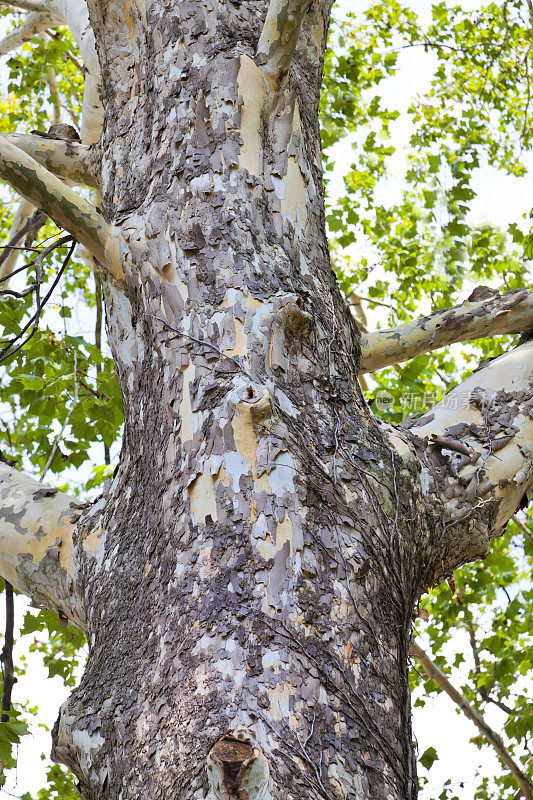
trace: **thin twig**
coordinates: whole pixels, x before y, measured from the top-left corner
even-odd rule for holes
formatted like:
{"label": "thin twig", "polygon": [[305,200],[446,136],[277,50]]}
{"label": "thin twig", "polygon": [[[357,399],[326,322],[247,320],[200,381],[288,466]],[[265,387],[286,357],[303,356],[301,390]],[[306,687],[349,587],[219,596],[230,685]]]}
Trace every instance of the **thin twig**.
{"label": "thin twig", "polygon": [[417,643],[413,642],[412,651],[428,676],[438,685],[440,689],[444,690],[453,701],[476,726],[482,734],[493,747],[502,761],[508,768],[521,791],[522,796],[528,800],[533,800],[533,786],[529,780],[512,757],[499,734],[490,727],[484,718],[450,682],[445,674],[438,668],[424,651]]}
{"label": "thin twig", "polygon": [[[41,281],[37,278],[36,297],[36,310],[34,314],[20,332],[10,340],[7,341],[6,345],[0,352],[0,364],[11,357],[23,347],[33,336],[37,330],[41,312],[55,289],[71,257],[77,242],[70,235],[58,241],[53,247],[49,248],[41,254],[42,258],[49,252],[67,241],[71,241],[71,246],[67,255],[48,293],[42,301],[40,299],[40,287]],[[28,336],[16,347],[12,349],[12,345],[23,337],[26,332],[33,324],[33,326]],[[41,267],[36,258],[36,274]]]}
{"label": "thin twig", "polygon": [[3,685],[2,702],[0,722],[8,722],[10,718],[12,689],[17,680],[14,674],[13,658],[14,630],[14,610],[13,587],[9,582],[5,581],[6,613],[6,621],[4,645],[0,657],[2,664]]}
{"label": "thin twig", "polygon": [[242,373],[246,375],[249,379],[253,381],[253,378],[239,362],[238,360],[226,354],[218,348],[218,347],[207,340],[200,339],[182,331],[174,327],[164,319],[154,314],[148,314],[147,316],[154,318],[163,324],[178,335],[182,336],[201,345],[205,346],[219,354],[223,358],[230,361],[235,364]]}
{"label": "thin twig", "polygon": [[518,518],[516,514],[511,516],[511,519],[519,529],[524,536],[533,545],[533,535],[529,528]]}
{"label": "thin twig", "polygon": [[[29,217],[24,224],[11,238],[0,253],[0,267],[6,261],[11,254],[12,251],[21,239],[25,236],[32,234],[32,239],[39,228],[43,225],[47,218],[48,217],[39,210],[37,210]],[[6,280],[5,276],[2,280]]]}

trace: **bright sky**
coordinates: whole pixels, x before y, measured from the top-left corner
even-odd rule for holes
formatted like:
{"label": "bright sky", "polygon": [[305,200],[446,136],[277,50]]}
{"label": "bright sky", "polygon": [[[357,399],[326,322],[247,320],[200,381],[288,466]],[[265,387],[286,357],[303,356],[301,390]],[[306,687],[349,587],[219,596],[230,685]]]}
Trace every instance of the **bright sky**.
{"label": "bright sky", "polygon": [[[492,773],[496,759],[487,748],[481,752],[467,740],[477,732],[473,725],[457,713],[451,701],[443,695],[436,699],[429,700],[425,708],[414,710],[414,726],[420,752],[432,745],[438,750],[439,758],[430,773],[430,782],[420,795],[421,800],[427,800],[440,794],[444,781],[450,777],[461,800],[472,800],[474,767],[479,765],[485,773]],[[38,704],[40,724],[33,727],[33,736],[24,739],[19,751],[19,766],[16,774],[11,774],[5,787],[0,792],[0,798],[18,796],[28,791],[35,792],[44,785],[46,764],[40,760],[40,753],[50,751],[50,730],[56,719],[59,706],[69,694],[59,677],[48,679],[46,669],[38,664],[38,658],[31,658],[27,675],[15,685],[14,698],[30,697],[30,704]],[[531,188],[527,180],[509,177],[490,167],[478,171],[475,181],[478,197],[473,203],[472,216],[475,221],[489,220],[499,224],[520,220],[522,214],[531,208]],[[422,92],[428,87],[431,76],[431,57],[416,48],[402,53],[400,74],[384,83],[383,99],[400,110],[405,108],[414,94]],[[335,170],[329,190],[334,194],[342,191],[342,170],[350,161],[352,154],[350,143],[339,143],[336,153],[339,168]],[[404,152],[399,150],[390,179],[382,185],[381,191],[389,197],[398,193],[401,187],[404,168]],[[391,131],[395,142],[407,145],[409,129],[400,118]],[[428,14],[431,5],[425,0],[412,0],[411,6],[421,14]],[[340,0],[341,14],[355,7],[353,0]],[[17,606],[17,622],[21,623],[26,604],[22,599]],[[502,722],[496,713],[488,716],[488,722],[497,728]],[[26,646],[17,645],[14,658],[25,658]],[[463,0],[463,7],[477,9],[480,3]],[[4,76],[0,75],[0,85],[5,85],[5,67]],[[528,163],[533,167],[533,157],[528,155]]]}

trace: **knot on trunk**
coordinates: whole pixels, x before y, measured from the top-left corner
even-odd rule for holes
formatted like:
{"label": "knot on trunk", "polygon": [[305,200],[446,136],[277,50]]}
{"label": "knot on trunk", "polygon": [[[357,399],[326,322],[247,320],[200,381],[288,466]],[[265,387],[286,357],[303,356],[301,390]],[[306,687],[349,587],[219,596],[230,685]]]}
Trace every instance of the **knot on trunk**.
{"label": "knot on trunk", "polygon": [[209,753],[207,759],[207,765],[208,777],[213,797],[217,800],[271,800],[271,795],[268,788],[269,780],[269,772],[267,760],[249,732],[244,730],[229,731],[216,743]]}

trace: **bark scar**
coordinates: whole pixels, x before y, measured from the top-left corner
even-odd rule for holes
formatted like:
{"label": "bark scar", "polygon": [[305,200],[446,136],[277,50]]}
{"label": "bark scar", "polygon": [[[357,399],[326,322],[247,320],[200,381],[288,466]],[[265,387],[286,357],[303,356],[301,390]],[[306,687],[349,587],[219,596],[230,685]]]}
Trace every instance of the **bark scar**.
{"label": "bark scar", "polygon": [[244,771],[258,756],[259,752],[249,741],[239,740],[230,734],[226,734],[218,741],[209,753],[210,760],[219,767],[224,783],[229,793],[229,797],[239,798],[238,792]]}

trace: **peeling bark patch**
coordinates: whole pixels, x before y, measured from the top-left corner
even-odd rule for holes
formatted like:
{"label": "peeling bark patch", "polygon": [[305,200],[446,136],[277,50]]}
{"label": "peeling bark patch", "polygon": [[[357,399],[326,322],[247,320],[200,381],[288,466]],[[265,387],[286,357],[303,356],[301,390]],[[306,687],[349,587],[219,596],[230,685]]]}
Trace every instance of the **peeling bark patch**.
{"label": "peeling bark patch", "polygon": [[209,473],[201,473],[193,482],[188,490],[191,512],[196,523],[203,524],[208,521],[215,522],[218,520],[216,495],[215,494],[215,478]]}

